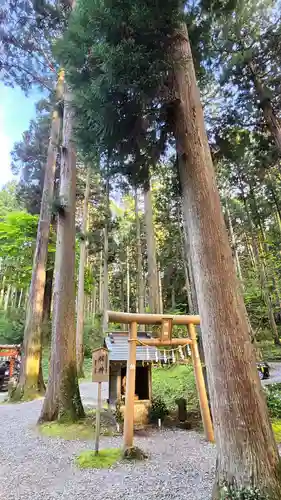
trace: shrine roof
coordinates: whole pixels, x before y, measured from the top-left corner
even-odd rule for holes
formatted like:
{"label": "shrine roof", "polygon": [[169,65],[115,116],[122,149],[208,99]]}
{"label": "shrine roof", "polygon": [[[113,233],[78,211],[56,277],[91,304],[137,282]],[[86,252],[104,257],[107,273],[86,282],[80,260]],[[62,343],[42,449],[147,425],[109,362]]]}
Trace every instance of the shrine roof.
{"label": "shrine roof", "polygon": [[[110,332],[105,339],[105,345],[109,351],[109,361],[127,361],[128,357],[128,350],[129,346],[128,337],[128,332]],[[138,361],[155,362],[158,356],[158,360],[162,359],[163,354],[153,346],[137,346],[136,353],[136,360]],[[151,334],[147,332],[138,332],[138,339],[141,341],[147,339],[152,338]]]}

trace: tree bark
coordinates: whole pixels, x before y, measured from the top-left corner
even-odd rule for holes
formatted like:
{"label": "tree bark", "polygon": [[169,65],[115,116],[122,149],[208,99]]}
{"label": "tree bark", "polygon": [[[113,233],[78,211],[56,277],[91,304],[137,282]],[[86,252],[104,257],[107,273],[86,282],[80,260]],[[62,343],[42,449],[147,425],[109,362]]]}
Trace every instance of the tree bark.
{"label": "tree bark", "polygon": [[36,246],[33,263],[32,277],[30,286],[24,335],[23,348],[20,377],[18,387],[11,394],[11,399],[32,399],[45,390],[43,383],[40,369],[42,344],[42,328],[43,314],[44,294],[46,278],[46,267],[51,219],[53,206],[54,182],[61,124],[61,113],[60,109],[63,92],[64,76],[64,72],[60,71],[56,87],[57,103],[52,115],[51,132],[48,148],[40,213],[37,234]]}
{"label": "tree bark", "polygon": [[150,184],[149,179],[144,187],[144,199],[145,221],[146,238],[147,246],[148,274],[149,300],[149,308],[151,313],[159,313],[159,296],[158,281],[157,270],[156,251],[156,247],[154,227],[153,219],[152,200],[152,196]]}
{"label": "tree bark", "polygon": [[138,194],[136,188],[135,193],[135,210],[136,232],[136,236],[137,258],[137,283],[138,305],[138,312],[143,313],[145,309],[144,305],[145,295],[145,288],[143,276],[142,256],[141,245],[141,231],[139,214],[138,201]]}
{"label": "tree bark", "polygon": [[84,377],[83,365],[84,361],[84,344],[83,340],[84,328],[85,296],[84,289],[85,269],[86,261],[86,234],[88,227],[88,210],[90,190],[90,168],[88,167],[84,197],[82,225],[81,229],[82,237],[80,241],[80,257],[79,264],[78,287],[77,313],[76,330],[76,347],[77,369],[78,377]]}
{"label": "tree bark", "polygon": [[191,256],[202,327],[204,350],[206,359],[211,402],[217,448],[217,475],[212,499],[220,499],[224,484],[228,489],[232,486],[238,492],[240,488],[256,487],[261,493],[275,500],[281,497],[280,464],[278,452],[268,415],[266,404],[256,367],[245,307],[241,296],[221,207],[203,116],[186,25],[182,25],[180,29],[174,34],[172,50],[176,96],[174,129],[179,163],[180,178],[183,196],[183,204],[188,232],[191,243]]}
{"label": "tree bark", "polygon": [[55,273],[52,342],[51,351],[50,372],[46,394],[39,421],[48,421],[68,419],[75,420],[84,416],[84,412],[80,396],[77,373],[76,360],[75,321],[75,206],[76,184],[76,157],[74,145],[72,141],[73,133],[73,111],[71,103],[72,98],[70,93],[66,86],[64,97],[63,136],[60,181],[60,207],[58,216]]}

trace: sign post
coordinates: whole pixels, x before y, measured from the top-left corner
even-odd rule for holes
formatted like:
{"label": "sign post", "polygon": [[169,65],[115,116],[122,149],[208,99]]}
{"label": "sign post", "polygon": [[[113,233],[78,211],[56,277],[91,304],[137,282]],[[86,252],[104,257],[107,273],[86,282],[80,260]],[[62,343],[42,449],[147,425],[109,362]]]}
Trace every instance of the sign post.
{"label": "sign post", "polygon": [[99,451],[100,425],[100,421],[102,401],[102,382],[109,382],[109,361],[108,350],[105,348],[98,348],[93,351],[92,358],[92,381],[98,383],[98,403],[96,413],[96,418],[95,441],[95,454],[98,455]]}

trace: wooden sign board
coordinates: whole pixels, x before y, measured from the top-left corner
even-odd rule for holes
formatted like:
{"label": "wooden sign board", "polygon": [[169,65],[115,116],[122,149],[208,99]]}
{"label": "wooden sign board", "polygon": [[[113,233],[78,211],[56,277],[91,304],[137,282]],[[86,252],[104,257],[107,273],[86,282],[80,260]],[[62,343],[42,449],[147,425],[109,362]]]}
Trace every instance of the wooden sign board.
{"label": "wooden sign board", "polygon": [[108,382],[109,380],[109,353],[107,349],[105,348],[98,348],[93,351],[92,356],[92,381],[95,382]]}
{"label": "wooden sign board", "polygon": [[173,319],[172,315],[171,317],[162,319],[161,332],[161,341],[167,341],[171,340],[172,336]]}

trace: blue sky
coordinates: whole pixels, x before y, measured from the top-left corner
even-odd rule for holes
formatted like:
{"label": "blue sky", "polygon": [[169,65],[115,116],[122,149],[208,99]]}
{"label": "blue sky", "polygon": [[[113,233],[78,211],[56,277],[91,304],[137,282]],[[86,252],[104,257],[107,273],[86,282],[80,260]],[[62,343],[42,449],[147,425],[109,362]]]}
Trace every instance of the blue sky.
{"label": "blue sky", "polygon": [[10,157],[10,152],[13,148],[13,144],[21,139],[22,134],[28,127],[30,120],[35,117],[35,104],[40,98],[40,93],[33,91],[28,98],[24,94],[19,88],[9,88],[0,83],[0,187],[13,178],[10,167],[11,162]]}

